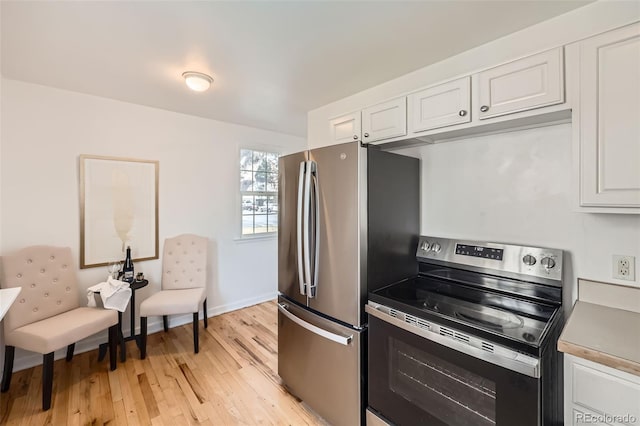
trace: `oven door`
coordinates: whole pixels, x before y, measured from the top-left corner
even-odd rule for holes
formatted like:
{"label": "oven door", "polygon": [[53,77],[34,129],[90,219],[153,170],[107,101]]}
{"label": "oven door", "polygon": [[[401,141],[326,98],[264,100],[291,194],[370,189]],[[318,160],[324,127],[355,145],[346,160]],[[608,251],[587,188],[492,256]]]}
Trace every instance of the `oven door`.
{"label": "oven door", "polygon": [[375,315],[369,315],[368,370],[368,401],[370,409],[395,425],[419,425],[482,426],[489,425],[518,426],[539,425],[540,421],[539,410],[539,379],[522,374],[464,353],[408,331],[379,318]]}

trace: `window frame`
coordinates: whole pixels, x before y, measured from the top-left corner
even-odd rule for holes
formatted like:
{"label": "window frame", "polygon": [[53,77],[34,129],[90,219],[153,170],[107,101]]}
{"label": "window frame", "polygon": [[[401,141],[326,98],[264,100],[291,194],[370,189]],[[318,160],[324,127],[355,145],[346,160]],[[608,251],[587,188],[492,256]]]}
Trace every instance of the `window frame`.
{"label": "window frame", "polygon": [[[266,190],[266,181],[265,184],[265,190],[252,191],[243,190],[241,185],[243,172],[249,172],[249,170],[243,168],[241,163],[242,159],[242,151],[252,151],[252,153],[269,154],[274,155],[279,159],[282,154],[278,148],[270,146],[240,146],[238,150],[237,171],[237,175],[240,179],[236,206],[237,216],[239,219],[239,236],[238,240],[272,239],[277,237],[277,224],[275,230],[255,233],[255,223],[256,211],[254,210],[251,215],[245,214],[243,206],[243,200],[245,196],[258,197],[275,197],[277,204],[278,190],[270,191]],[[253,228],[254,232],[245,234],[244,229],[243,220],[245,216],[253,216],[254,224]],[[269,212],[267,211],[264,215],[268,221]],[[251,174],[256,173],[252,165]],[[255,176],[252,176],[252,183],[255,183]],[[255,207],[255,197],[253,205]],[[264,173],[270,173],[269,171]]]}

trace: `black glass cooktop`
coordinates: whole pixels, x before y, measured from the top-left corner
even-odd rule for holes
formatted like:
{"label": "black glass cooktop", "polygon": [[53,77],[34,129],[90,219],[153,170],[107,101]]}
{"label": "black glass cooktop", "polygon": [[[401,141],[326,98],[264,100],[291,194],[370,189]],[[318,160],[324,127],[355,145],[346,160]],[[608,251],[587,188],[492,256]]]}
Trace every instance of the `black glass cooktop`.
{"label": "black glass cooktop", "polygon": [[408,279],[378,290],[372,293],[377,302],[385,304],[382,299],[389,299],[417,310],[433,315],[440,316],[473,328],[479,329],[530,345],[539,346],[545,329],[558,308],[553,305],[524,300],[502,294],[467,286],[462,284],[430,277],[419,276],[414,278]]}

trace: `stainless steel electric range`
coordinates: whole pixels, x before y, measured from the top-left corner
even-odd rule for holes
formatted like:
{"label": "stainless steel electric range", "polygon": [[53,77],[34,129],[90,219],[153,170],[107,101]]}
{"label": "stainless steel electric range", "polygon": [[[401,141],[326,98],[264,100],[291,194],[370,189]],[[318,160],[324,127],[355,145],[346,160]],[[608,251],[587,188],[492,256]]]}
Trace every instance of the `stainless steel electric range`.
{"label": "stainless steel electric range", "polygon": [[485,242],[463,241],[433,237],[421,237],[417,251],[419,275],[393,284],[370,293],[366,310],[369,314],[369,347],[367,424],[479,426],[487,425],[516,426],[562,424],[562,356],[556,349],[556,341],[562,327],[562,250]]}

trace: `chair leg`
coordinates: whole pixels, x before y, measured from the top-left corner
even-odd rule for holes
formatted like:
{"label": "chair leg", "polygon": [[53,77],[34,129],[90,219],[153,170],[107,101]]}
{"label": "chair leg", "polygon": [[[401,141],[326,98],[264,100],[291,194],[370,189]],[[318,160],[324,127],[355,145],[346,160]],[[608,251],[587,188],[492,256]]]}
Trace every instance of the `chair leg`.
{"label": "chair leg", "polygon": [[124,336],[122,329],[122,313],[118,312],[119,321],[118,322],[118,335],[120,346],[120,360],[123,364],[126,360],[126,344]]}
{"label": "chair leg", "polygon": [[119,339],[118,334],[119,325],[116,324],[110,327],[108,333],[109,356],[110,364],[110,370],[113,371],[117,368],[117,348]]}
{"label": "chair leg", "polygon": [[141,330],[140,341],[141,339],[140,346],[140,356],[141,360],[146,358],[147,336],[147,317],[140,317],[140,326]]}
{"label": "chair leg", "polygon": [[205,330],[208,326],[208,317],[207,304],[207,300],[205,297],[203,304],[204,325]]}
{"label": "chair leg", "polygon": [[2,381],[1,392],[7,392],[10,386],[15,353],[15,346],[6,346],[5,349],[4,367],[4,371]]}
{"label": "chair leg", "polygon": [[53,376],[54,356],[54,351],[44,355],[43,358],[43,371],[42,382],[43,386],[42,407],[44,411],[48,410],[51,406]]}
{"label": "chair leg", "polygon": [[168,317],[167,315],[163,315],[163,321],[164,331],[167,332],[168,332],[169,328],[168,325]]}
{"label": "chair leg", "polygon": [[66,361],[69,362],[71,361],[74,355],[75,343],[74,343],[70,345],[69,344],[67,348]]}
{"label": "chair leg", "polygon": [[198,317],[199,313],[195,312],[194,314],[193,312],[193,333],[194,347],[194,351],[196,354],[199,352],[199,348],[198,323]]}

